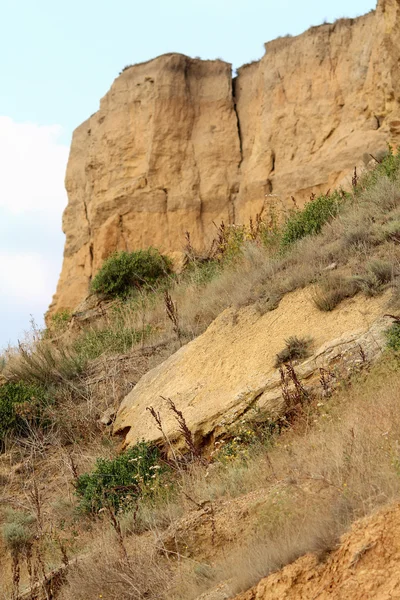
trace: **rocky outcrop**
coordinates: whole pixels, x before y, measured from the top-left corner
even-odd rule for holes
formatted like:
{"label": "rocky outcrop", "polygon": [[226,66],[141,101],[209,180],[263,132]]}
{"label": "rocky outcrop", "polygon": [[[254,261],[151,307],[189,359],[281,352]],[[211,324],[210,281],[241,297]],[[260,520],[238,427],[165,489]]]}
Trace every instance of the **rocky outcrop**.
{"label": "rocky outcrop", "polygon": [[174,415],[169,411],[165,399],[170,398],[182,412],[197,445],[213,442],[243,418],[274,418],[282,413],[284,406],[279,370],[275,367],[276,354],[285,347],[285,340],[291,336],[312,338],[312,355],[295,369],[308,389],[320,382],[320,368],[329,370],[339,380],[362,361],[371,361],[380,355],[385,343],[383,331],[391,324],[390,318],[382,316],[387,302],[387,296],[369,299],[359,296],[344,302],[332,313],[321,313],[313,304],[309,290],[301,290],[285,296],[276,310],[260,315],[253,306],[238,310],[228,309],[218,317],[202,335],[183,347],[164,362],[144,375],[123,401],[119,409],[114,426],[114,433],[122,435],[126,446],[133,445],[142,439],[161,443],[164,438],[146,407],[152,406],[161,416],[164,432],[171,443],[182,446],[184,442]]}
{"label": "rocky outcrop", "polygon": [[66,178],[69,202],[64,214],[63,223],[66,240],[63,268],[53,309],[64,307],[73,308],[86,296],[90,278],[112,251],[154,246],[168,252],[182,249],[185,231],[189,229],[194,244],[200,244],[205,238],[204,225],[226,218],[238,187],[238,167],[240,163],[240,146],[237,131],[237,121],[232,94],[231,66],[221,61],[193,60],[183,55],[171,54],[124,70],[101,101],[100,109],[74,132]]}
{"label": "rocky outcrop", "polygon": [[259,62],[239,68],[238,76],[232,81],[230,64],[220,61],[194,60],[179,54],[169,54],[124,70],[101,101],[99,110],[74,132],[66,178],[69,202],[64,214],[63,227],[66,237],[63,268],[50,311],[73,308],[86,297],[91,278],[106,257],[114,250],[140,248],[152,245],[172,254],[183,249],[185,231],[190,231],[193,244],[199,248],[207,247],[215,230],[213,222],[242,222],[259,212],[266,203],[287,202],[293,194],[300,205],[313,192],[324,191],[348,180],[354,167],[386,147],[387,140],[396,143],[400,134],[399,78],[400,39],[399,0],[380,0],[376,10],[363,17],[314,27],[300,36],[281,38],[265,45],[265,55]]}

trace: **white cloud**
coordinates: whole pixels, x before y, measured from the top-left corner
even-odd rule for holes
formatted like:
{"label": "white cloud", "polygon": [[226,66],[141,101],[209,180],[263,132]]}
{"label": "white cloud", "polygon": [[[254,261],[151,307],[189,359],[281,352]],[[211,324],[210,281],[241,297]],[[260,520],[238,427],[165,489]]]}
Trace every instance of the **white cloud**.
{"label": "white cloud", "polygon": [[43,210],[58,214],[65,204],[66,196],[63,185],[65,170],[68,154],[68,147],[56,142],[63,129],[59,126],[41,126],[29,123],[17,123],[8,117],[0,116],[0,206],[4,207],[13,212],[20,213],[27,210],[36,212]]}
{"label": "white cloud", "polygon": [[54,275],[54,270],[50,261],[46,261],[44,257],[38,254],[14,254],[0,253],[0,266],[2,297],[1,304],[7,304],[11,312],[16,305],[25,306],[34,310],[49,303],[54,290],[52,278]]}
{"label": "white cloud", "polygon": [[69,148],[57,141],[63,129],[59,126],[41,126],[29,123],[17,123],[8,117],[0,116],[0,349],[10,341],[15,342],[22,332],[29,328],[29,315],[33,315],[36,321],[40,323],[55,290],[62,259],[62,250],[64,239],[61,229],[61,216],[67,200],[64,184],[64,177]]}

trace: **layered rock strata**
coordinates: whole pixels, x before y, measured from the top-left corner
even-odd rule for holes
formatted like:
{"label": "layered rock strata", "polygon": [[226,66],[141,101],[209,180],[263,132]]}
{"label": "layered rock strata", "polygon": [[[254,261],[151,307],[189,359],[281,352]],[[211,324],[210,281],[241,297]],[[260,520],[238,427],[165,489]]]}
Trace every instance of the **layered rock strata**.
{"label": "layered rock strata", "polygon": [[285,348],[285,340],[294,335],[302,339],[308,337],[312,339],[311,355],[295,367],[297,375],[308,391],[325,392],[320,383],[321,367],[328,378],[326,382],[327,387],[344,380],[363,361],[371,363],[380,356],[386,342],[384,333],[393,320],[383,314],[388,301],[387,295],[369,299],[358,296],[344,302],[332,312],[323,313],[313,304],[310,290],[306,289],[287,294],[276,309],[261,316],[254,306],[224,311],[203,334],[181,348],[164,362],[145,374],[121,403],[114,425],[114,433],[122,435],[125,446],[132,446],[142,439],[161,443],[165,440],[147,407],[153,407],[161,416],[164,433],[172,444],[184,448],[185,442],[174,415],[166,402],[169,398],[183,414],[197,446],[212,445],[219,436],[223,436],[244,419],[248,420],[269,418],[273,421],[285,411],[280,373],[275,364],[276,355]]}

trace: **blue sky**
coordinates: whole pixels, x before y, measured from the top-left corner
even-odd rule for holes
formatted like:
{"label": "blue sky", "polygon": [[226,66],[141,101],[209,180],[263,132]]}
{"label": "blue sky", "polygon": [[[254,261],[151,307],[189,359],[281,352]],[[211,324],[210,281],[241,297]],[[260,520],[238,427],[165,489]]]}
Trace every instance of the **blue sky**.
{"label": "blue sky", "polygon": [[73,0],[57,2],[46,0],[3,0],[0,36],[0,71],[1,75],[0,118],[0,349],[10,342],[15,343],[28,328],[31,313],[39,324],[54,292],[62,258],[63,236],[61,230],[61,215],[66,202],[63,181],[72,130],[96,110],[100,100],[124,65],[147,60],[163,53],[174,51],[206,59],[221,58],[232,63],[234,68],[263,56],[263,43],[280,35],[301,33],[310,26],[337,18],[358,16],[375,7],[375,0],[199,0]]}

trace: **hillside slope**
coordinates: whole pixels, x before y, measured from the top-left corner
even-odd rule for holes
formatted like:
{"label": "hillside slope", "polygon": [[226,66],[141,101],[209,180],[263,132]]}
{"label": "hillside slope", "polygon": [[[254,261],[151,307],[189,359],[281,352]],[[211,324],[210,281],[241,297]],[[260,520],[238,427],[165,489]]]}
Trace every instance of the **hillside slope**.
{"label": "hillside slope", "polygon": [[[164,274],[148,287],[136,287],[128,279],[126,296],[106,299],[94,294],[86,311],[53,319],[50,329],[38,332],[2,357],[0,392],[0,578],[3,597],[15,599],[20,595],[65,600],[104,598],[108,600],[226,600],[249,590],[250,597],[268,597],[271,576],[289,595],[302,581],[330,587],[333,571],[343,589],[352,590],[351,569],[366,560],[376,538],[350,543],[350,558],[336,553],[338,540],[354,522],[400,499],[399,457],[400,421],[398,402],[400,383],[400,154],[391,151],[355,182],[350,194],[339,190],[313,199],[302,210],[292,211],[282,225],[263,220],[246,227],[219,228],[219,253],[204,260],[191,255],[182,274]],[[359,572],[360,594],[376,593],[367,574]],[[114,430],[126,437],[124,451],[112,428],[117,413]],[[376,584],[382,575],[378,556]],[[370,575],[375,566],[366,563]]]}

